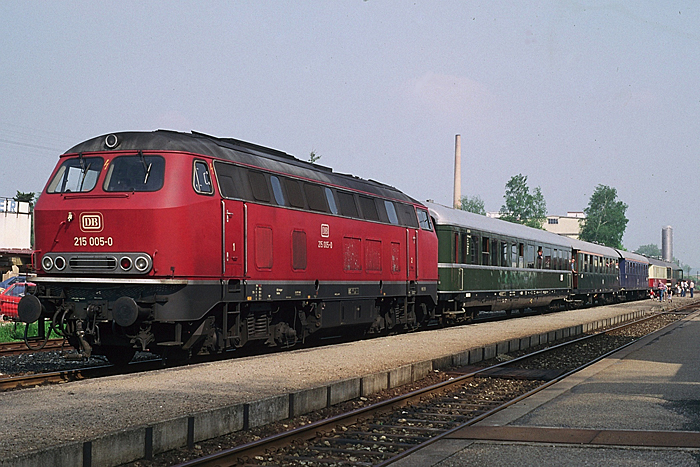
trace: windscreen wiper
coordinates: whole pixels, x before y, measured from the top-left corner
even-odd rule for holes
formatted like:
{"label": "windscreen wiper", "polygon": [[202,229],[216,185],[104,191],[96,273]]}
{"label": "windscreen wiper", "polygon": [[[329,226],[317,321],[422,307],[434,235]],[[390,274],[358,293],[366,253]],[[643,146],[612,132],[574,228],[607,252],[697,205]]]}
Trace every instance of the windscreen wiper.
{"label": "windscreen wiper", "polygon": [[152,163],[146,164],[145,158],[141,150],[139,150],[138,153],[140,157],[140,159],[145,171],[145,177],[143,183],[146,184],[150,174],[151,166],[152,168]]}

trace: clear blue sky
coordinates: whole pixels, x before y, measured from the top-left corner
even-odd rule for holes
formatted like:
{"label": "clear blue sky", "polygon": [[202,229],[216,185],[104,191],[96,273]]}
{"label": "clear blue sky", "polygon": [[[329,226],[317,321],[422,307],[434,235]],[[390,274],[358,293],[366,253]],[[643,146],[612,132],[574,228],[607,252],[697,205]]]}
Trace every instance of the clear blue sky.
{"label": "clear blue sky", "polygon": [[617,188],[619,198],[629,205],[624,245],[631,250],[648,243],[661,244],[661,228],[670,224],[674,230],[674,255],[686,263],[700,267],[699,220],[700,168],[700,4],[696,1],[607,1],[510,2],[346,0],[340,1],[159,2],[29,1],[0,1],[0,196],[13,196],[16,191],[41,191],[60,153],[84,139],[114,131],[170,129],[233,137],[276,148],[306,160],[312,150],[322,156],[320,163],[344,172],[394,185],[417,199],[452,204],[454,134],[462,134],[462,194],[482,196],[488,211],[501,208],[506,181],[518,172],[527,176],[530,187],[541,186],[550,215],[583,210],[598,183]]}

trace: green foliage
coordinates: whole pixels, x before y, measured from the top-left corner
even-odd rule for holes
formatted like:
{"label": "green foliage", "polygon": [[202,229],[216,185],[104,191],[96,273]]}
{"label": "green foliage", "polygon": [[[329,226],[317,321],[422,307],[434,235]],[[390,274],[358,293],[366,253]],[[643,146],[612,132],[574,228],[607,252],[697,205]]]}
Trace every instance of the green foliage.
{"label": "green foliage", "polygon": [[514,176],[506,183],[506,191],[504,197],[505,203],[500,210],[502,220],[522,224],[530,227],[542,229],[546,216],[546,203],[539,186],[531,193],[527,183],[527,176],[519,174]]}
{"label": "green foliage", "polygon": [[472,196],[474,197],[464,196],[461,199],[461,209],[466,211],[482,215],[486,215],[485,206],[484,202],[478,195]]}
{"label": "green foliage", "polygon": [[622,248],[622,239],[628,220],[625,215],[628,205],[621,201],[617,201],[617,193],[616,189],[603,185],[598,185],[590,199],[588,207],[584,211],[587,217],[584,222],[579,238],[585,241],[597,243],[616,248]]}
{"label": "green foliage", "polygon": [[26,193],[18,191],[14,199],[19,202],[28,202],[33,204],[35,199],[35,193],[33,192],[28,192]]}
{"label": "green foliage", "polygon": [[[25,324],[17,322],[16,323],[10,322],[0,322],[0,342],[4,342],[23,341],[24,337]],[[38,323],[29,324],[28,337],[37,336],[37,331]],[[45,329],[47,333],[50,327],[50,323],[45,321]],[[59,338],[59,335],[52,331],[50,338]]]}
{"label": "green foliage", "polygon": [[638,249],[633,252],[639,254],[649,257],[660,258],[662,255],[661,249],[655,244],[648,244],[646,245],[641,245]]}
{"label": "green foliage", "polygon": [[316,154],[315,150],[312,150],[310,153],[308,161],[311,163],[316,163],[322,156]]}

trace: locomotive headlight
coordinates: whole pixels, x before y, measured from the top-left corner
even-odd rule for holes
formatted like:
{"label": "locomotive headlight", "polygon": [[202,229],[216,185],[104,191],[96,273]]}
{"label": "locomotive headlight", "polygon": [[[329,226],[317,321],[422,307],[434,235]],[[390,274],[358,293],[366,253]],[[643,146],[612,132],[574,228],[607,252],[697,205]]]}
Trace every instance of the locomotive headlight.
{"label": "locomotive headlight", "polygon": [[120,266],[122,270],[126,271],[130,270],[132,266],[132,262],[131,258],[125,256],[120,259]]}
{"label": "locomotive headlight", "polygon": [[140,272],[142,272],[149,268],[149,260],[144,256],[138,256],[134,262],[134,265],[136,269]]}
{"label": "locomotive headlight", "polygon": [[44,256],[42,259],[41,264],[42,264],[42,268],[46,271],[50,270],[54,265],[52,258],[48,256]]}
{"label": "locomotive headlight", "polygon": [[57,256],[54,260],[54,266],[55,266],[57,270],[62,271],[66,266],[66,262],[64,258],[60,256]]}

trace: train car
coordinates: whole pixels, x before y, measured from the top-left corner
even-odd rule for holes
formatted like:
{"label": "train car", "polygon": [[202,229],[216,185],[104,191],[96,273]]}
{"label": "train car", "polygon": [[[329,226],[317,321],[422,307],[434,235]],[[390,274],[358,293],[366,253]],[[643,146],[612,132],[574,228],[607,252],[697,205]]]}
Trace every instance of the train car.
{"label": "train car", "polygon": [[542,308],[557,304],[564,305],[572,288],[572,276],[569,266],[571,251],[568,240],[564,237],[541,230],[431,203],[426,203],[434,220],[439,240],[438,258],[440,315],[445,319],[456,320],[473,318],[479,311],[512,310],[526,308]]}
{"label": "train car", "polygon": [[649,263],[648,272],[648,286],[655,294],[658,293],[660,284],[665,284],[667,287],[672,285],[674,264],[654,258],[647,258]]}
{"label": "train car", "polygon": [[644,256],[626,251],[621,250],[617,250],[620,258],[619,278],[620,284],[620,292],[626,300],[635,300],[645,298],[649,296],[649,260]]}
{"label": "train car", "polygon": [[62,155],[35,208],[37,291],[21,299],[18,316],[25,322],[50,319],[82,355],[103,354],[116,364],[129,361],[137,349],[173,356],[213,353],[253,343],[287,347],[314,335],[351,328],[367,333],[419,325],[437,302],[437,238],[427,208],[393,187],[347,175],[297,159],[285,153],[238,140],[160,130],[153,132],[128,132],[105,135],[80,143]]}
{"label": "train car", "polygon": [[573,274],[572,301],[580,305],[604,304],[616,301],[619,297],[620,286],[619,275],[619,255],[615,249],[601,245],[586,242],[576,239],[568,238],[572,256],[571,269]]}

